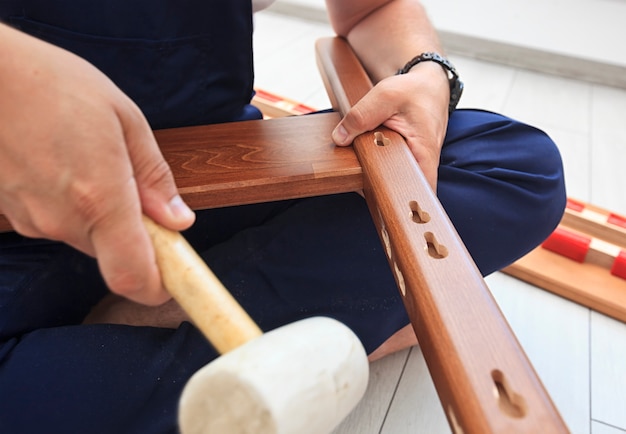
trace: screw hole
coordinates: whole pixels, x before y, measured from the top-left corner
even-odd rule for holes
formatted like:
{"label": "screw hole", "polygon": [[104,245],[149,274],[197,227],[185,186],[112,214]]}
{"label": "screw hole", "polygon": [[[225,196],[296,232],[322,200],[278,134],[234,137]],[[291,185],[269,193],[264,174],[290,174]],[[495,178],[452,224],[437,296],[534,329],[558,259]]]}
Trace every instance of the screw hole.
{"label": "screw hole", "polygon": [[390,139],[386,138],[381,132],[375,132],[374,135],[374,140],[376,145],[379,146],[386,146],[390,144]]}
{"label": "screw hole", "polygon": [[436,259],[440,259],[444,258],[448,256],[448,249],[443,245],[438,242],[435,236],[432,232],[427,232],[424,234],[427,245],[427,250],[430,256]]}
{"label": "screw hole", "polygon": [[494,393],[498,401],[500,409],[507,415],[514,418],[523,418],[526,414],[526,405],[522,396],[511,390],[509,385],[505,378],[503,373],[499,370],[493,370],[491,374],[494,382]]}
{"label": "screw hole", "polygon": [[411,201],[409,205],[411,210],[412,220],[417,223],[421,224],[428,223],[431,219],[429,214],[421,209],[419,205],[416,201]]}

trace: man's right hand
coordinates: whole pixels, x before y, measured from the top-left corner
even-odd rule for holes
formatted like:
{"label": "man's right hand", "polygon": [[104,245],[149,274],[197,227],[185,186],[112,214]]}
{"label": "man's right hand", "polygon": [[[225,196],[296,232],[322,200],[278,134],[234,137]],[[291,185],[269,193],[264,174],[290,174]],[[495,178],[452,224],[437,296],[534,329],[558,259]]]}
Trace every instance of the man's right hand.
{"label": "man's right hand", "polygon": [[162,286],[152,246],[141,219],[142,212],[170,230],[184,230],[193,223],[194,216],[178,195],[172,174],[162,156],[149,126],[139,108],[102,73],[86,61],[64,50],[0,24],[0,188],[0,209],[7,217],[17,232],[29,237],[45,238],[62,241],[96,258],[105,281],[112,291],[141,303],[153,305],[165,302],[169,297]]}

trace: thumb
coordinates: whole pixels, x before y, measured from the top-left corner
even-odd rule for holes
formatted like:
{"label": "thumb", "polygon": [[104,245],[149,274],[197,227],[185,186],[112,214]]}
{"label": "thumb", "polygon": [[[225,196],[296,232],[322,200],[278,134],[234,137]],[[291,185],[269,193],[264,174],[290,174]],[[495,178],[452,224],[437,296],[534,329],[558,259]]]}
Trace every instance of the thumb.
{"label": "thumb", "polygon": [[133,123],[124,126],[126,141],[142,206],[143,212],[160,224],[172,230],[184,230],[191,226],[195,219],[195,214],[184,202],[178,192],[173,175],[159,148],[153,133],[138,107],[135,114],[126,120]]}
{"label": "thumb", "polygon": [[335,128],[332,133],[332,138],[335,144],[339,146],[349,146],[358,135],[377,128],[390,118],[395,113],[392,106],[383,102],[385,99],[376,98],[377,88],[374,88],[360,100],[348,111],[340,122]]}

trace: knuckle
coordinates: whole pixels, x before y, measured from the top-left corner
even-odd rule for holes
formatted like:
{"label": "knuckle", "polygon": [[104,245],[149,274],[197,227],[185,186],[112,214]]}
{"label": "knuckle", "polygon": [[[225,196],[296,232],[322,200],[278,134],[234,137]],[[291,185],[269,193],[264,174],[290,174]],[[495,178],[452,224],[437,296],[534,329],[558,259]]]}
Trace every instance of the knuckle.
{"label": "knuckle", "polygon": [[124,181],[122,180],[105,185],[90,182],[86,184],[75,183],[72,188],[68,196],[71,204],[68,208],[73,215],[70,216],[71,220],[79,225],[85,231],[85,235],[88,236],[98,227],[107,227],[121,215],[128,215],[128,211],[133,208],[133,202],[129,200],[125,190],[132,188],[133,179]]}
{"label": "knuckle", "polygon": [[102,190],[96,186],[90,185],[81,188],[76,186],[72,189],[71,200],[75,211],[80,220],[88,223],[89,226],[93,225],[100,221],[106,217],[106,213],[105,209],[102,205],[106,197]]}
{"label": "knuckle", "polygon": [[143,280],[139,274],[130,269],[120,270],[119,269],[107,274],[106,281],[109,288],[115,293],[122,295],[126,295],[136,293],[143,289]]}
{"label": "knuckle", "polygon": [[166,184],[173,182],[171,171],[169,166],[164,159],[158,159],[157,161],[153,161],[149,166],[145,167],[141,172],[141,178],[144,183],[148,186],[155,186],[159,185]]}
{"label": "knuckle", "polygon": [[348,113],[345,120],[350,126],[353,130],[364,131],[367,127],[367,120],[368,118],[366,110],[363,107],[363,105],[356,104]]}

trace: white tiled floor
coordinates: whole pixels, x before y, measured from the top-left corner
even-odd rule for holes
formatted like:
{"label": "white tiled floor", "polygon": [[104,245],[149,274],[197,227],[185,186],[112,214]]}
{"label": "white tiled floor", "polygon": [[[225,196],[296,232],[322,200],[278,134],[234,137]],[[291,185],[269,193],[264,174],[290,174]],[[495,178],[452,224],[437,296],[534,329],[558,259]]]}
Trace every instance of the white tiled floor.
{"label": "white tiled floor", "polygon": [[[557,77],[454,55],[452,59],[462,74],[467,87],[460,106],[494,110],[533,124],[547,131],[559,145],[564,159],[569,196],[626,215],[626,195],[622,167],[626,158],[626,128],[623,121],[626,110],[626,91],[596,84]],[[487,278],[487,282],[573,434],[626,434],[626,325],[503,274],[497,273]],[[335,434],[384,434],[445,433],[449,431],[419,348],[413,348],[372,364],[370,386],[366,396],[359,406],[337,430]],[[328,108],[329,104],[315,64],[313,46],[316,38],[333,35],[329,25],[316,21],[308,21],[274,13],[270,10],[257,14],[255,43],[257,86],[317,108]]]}

